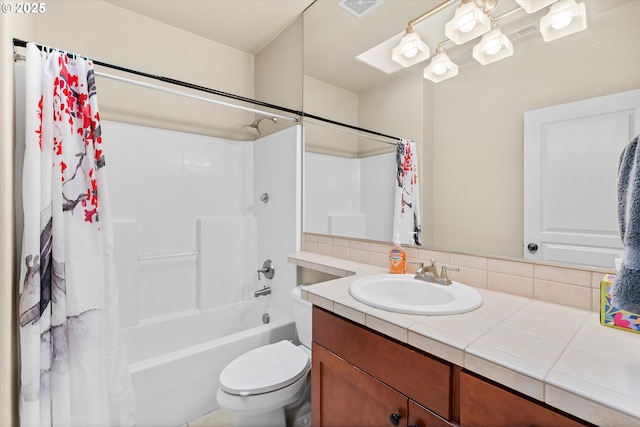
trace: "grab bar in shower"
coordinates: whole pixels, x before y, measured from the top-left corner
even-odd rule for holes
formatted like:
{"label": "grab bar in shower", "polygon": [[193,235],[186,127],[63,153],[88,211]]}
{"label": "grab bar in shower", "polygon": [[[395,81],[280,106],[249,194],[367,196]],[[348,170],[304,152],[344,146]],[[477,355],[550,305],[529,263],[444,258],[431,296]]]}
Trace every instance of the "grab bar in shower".
{"label": "grab bar in shower", "polygon": [[177,258],[197,256],[199,255],[199,251],[194,251],[174,253],[161,254],[147,255],[138,255],[138,261],[142,262],[146,261],[150,261],[166,259]]}

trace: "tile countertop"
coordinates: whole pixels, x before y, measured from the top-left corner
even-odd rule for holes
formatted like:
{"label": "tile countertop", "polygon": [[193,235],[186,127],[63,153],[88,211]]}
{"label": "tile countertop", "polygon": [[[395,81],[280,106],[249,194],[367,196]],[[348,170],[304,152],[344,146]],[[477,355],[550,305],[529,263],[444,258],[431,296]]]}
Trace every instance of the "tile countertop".
{"label": "tile countertop", "polygon": [[470,313],[442,316],[425,316],[396,313],[371,307],[354,300],[348,293],[349,285],[356,279],[365,275],[385,273],[387,269],[307,252],[299,252],[289,255],[289,263],[299,266],[332,274],[341,278],[303,287],[302,297],[315,305],[474,372],[573,415],[601,426],[640,426],[640,335],[602,326],[597,313],[493,291],[475,288],[483,295],[483,305]]}

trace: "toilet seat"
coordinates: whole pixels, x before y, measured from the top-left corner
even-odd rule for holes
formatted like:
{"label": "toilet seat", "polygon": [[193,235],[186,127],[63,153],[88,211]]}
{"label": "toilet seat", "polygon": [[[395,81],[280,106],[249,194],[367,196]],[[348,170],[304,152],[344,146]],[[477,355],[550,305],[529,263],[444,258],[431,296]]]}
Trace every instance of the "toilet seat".
{"label": "toilet seat", "polygon": [[226,366],[220,374],[220,388],[227,393],[242,396],[247,396],[266,393],[283,388],[294,383],[303,377],[309,372],[310,366],[309,356],[289,341],[284,340],[276,343],[259,347],[241,355]]}

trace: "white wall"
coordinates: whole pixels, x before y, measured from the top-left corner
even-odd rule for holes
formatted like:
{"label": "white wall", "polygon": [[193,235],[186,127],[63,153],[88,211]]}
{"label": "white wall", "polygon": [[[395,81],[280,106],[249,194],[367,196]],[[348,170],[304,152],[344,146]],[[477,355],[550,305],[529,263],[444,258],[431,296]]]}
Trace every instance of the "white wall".
{"label": "white wall", "polygon": [[[109,186],[109,193],[114,226],[115,252],[120,293],[121,320],[124,327],[135,326],[141,322],[194,310],[211,308],[253,298],[253,292],[266,284],[273,288],[272,296],[262,300],[278,310],[291,314],[289,292],[296,284],[296,267],[287,263],[287,255],[298,250],[300,223],[296,216],[300,209],[300,127],[292,127],[252,142],[231,140],[108,121],[102,121]],[[257,280],[257,270],[268,257],[277,266],[274,280]],[[200,251],[199,256],[193,255],[154,260],[139,260],[138,256],[192,253]],[[271,196],[268,204],[261,203],[258,196],[265,192]]]}
{"label": "white wall", "polygon": [[[30,41],[82,54],[102,61],[223,91],[254,99],[254,56],[141,15],[105,1],[67,0],[56,0],[46,3],[46,13],[35,15],[36,33]],[[101,115],[103,119],[235,139],[254,139],[251,135],[241,129],[255,118],[252,113],[192,100],[98,77],[96,77]],[[131,79],[131,75],[97,66],[97,70]],[[156,81],[150,83],[163,85]]]}
{"label": "white wall", "polygon": [[[335,120],[344,124],[358,125],[358,95],[309,76],[305,75],[303,80],[304,84],[304,102],[303,107],[305,113],[319,116],[326,119]],[[356,157],[358,150],[358,138],[353,134],[342,132],[340,128],[334,129],[330,127],[315,125],[306,119],[304,133],[305,141],[305,151],[310,152],[337,154],[347,157]]]}
{"label": "white wall", "polygon": [[314,196],[305,198],[304,215],[304,230],[313,233],[328,234],[328,216],[338,214],[361,214],[361,169],[359,159],[334,156],[309,152],[305,152],[304,169],[304,190],[305,194]]}
{"label": "white wall", "polygon": [[[108,121],[102,121],[109,181],[109,192],[115,232],[116,255],[123,326],[131,326],[156,317],[169,315],[201,307],[196,256],[179,257],[153,261],[137,261],[138,256],[195,252],[198,248],[197,221],[201,218],[228,218],[253,216],[246,198],[253,185],[252,143],[232,141],[218,138]],[[201,286],[229,286],[205,277]],[[220,247],[234,242],[218,241]],[[238,257],[245,255],[230,253],[225,256]],[[228,304],[241,296],[225,300]],[[216,260],[202,260],[209,263]]]}
{"label": "white wall", "polygon": [[362,211],[366,216],[366,234],[368,240],[393,241],[393,211],[387,208],[394,205],[396,184],[396,152],[386,154],[361,158],[361,165],[362,175],[361,190],[362,198],[361,203]]}
{"label": "white wall", "polygon": [[[290,292],[296,285],[296,266],[288,263],[287,256],[300,249],[301,239],[301,196],[301,161],[302,151],[301,126],[295,126],[259,139],[253,145],[254,154],[253,171],[253,189],[250,193],[251,200],[258,223],[258,232],[257,261],[253,274],[257,276],[255,272],[267,258],[274,262],[275,270],[274,278],[270,280],[262,279],[254,284],[256,290],[265,285],[272,287],[272,294],[267,297],[269,306],[293,317]],[[270,196],[267,204],[261,202],[258,197],[265,192]]]}
{"label": "white wall", "polygon": [[[314,195],[306,198],[304,213],[304,230],[311,233],[330,234],[352,237],[385,240],[392,240],[393,212],[387,208],[393,204],[395,187],[395,153],[359,158],[351,158],[306,152],[304,172],[305,180],[305,193]],[[337,222],[343,223],[351,229],[337,233],[329,228],[330,216],[333,220],[332,224],[335,229]]]}

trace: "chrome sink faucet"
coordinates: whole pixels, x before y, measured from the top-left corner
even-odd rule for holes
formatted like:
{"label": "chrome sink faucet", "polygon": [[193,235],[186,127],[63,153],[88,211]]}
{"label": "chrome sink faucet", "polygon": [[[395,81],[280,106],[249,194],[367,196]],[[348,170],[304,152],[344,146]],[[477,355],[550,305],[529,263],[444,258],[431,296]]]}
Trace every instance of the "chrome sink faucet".
{"label": "chrome sink faucet", "polygon": [[438,274],[437,268],[435,262],[437,261],[434,259],[430,259],[430,265],[426,266],[424,264],[422,261],[415,262],[409,261],[419,265],[416,271],[414,278],[416,279],[447,286],[452,284],[448,274],[449,271],[459,271],[459,267],[448,267],[444,265],[441,268],[440,274]]}

